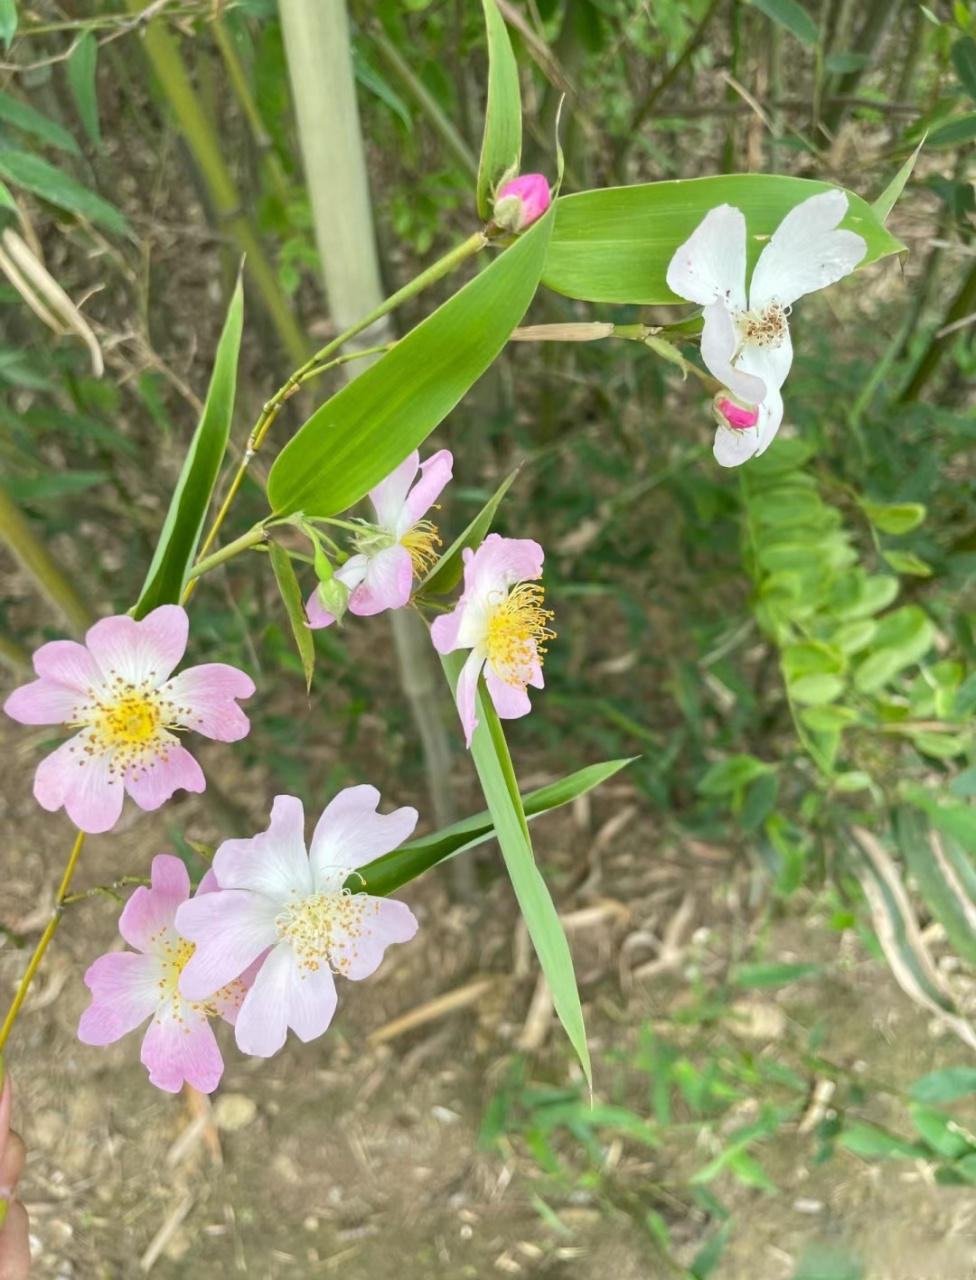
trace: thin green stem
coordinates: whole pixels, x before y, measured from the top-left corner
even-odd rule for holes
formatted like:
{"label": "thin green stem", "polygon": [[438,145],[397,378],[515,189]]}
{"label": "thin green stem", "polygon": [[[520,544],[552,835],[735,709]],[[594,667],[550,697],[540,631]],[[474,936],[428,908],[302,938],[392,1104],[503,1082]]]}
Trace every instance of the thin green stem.
{"label": "thin green stem", "polygon": [[183,600],[184,605],[191,594],[191,588],[195,580],[244,551],[266,541],[268,537],[267,531],[264,525],[258,525],[214,553],[197,561],[188,575],[189,581]]}
{"label": "thin green stem", "polygon": [[40,938],[19,985],[0,1032],[0,1052],[3,1049],[37,970],[60,922],[71,882],[85,838],[85,833],[79,830],[61,880],[51,918]]}

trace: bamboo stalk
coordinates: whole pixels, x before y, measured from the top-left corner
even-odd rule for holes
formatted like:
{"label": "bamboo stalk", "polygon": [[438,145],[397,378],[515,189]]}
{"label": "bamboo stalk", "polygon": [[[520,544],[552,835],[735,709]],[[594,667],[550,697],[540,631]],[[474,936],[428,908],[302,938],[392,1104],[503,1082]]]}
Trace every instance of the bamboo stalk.
{"label": "bamboo stalk", "polygon": [[[244,211],[242,200],[223,158],[219,141],[191,84],[178,47],[158,18],[148,24],[143,39],[143,45],[168,102],[193,154],[222,227],[236,240],[246,259],[246,268],[260,295],[291,360],[296,364],[303,363],[308,353],[306,340],[291,310],[290,305],[268,260],[255,227]],[[143,8],[142,0],[126,0],[128,8],[135,14]]]}

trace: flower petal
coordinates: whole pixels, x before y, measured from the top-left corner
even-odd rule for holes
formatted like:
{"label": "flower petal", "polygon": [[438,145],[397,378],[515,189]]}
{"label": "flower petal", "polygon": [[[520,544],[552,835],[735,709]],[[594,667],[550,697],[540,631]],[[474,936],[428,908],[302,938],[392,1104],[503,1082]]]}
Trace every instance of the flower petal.
{"label": "flower petal", "polygon": [[413,564],[409,551],[399,543],[386,548],[369,557],[363,580],[351,593],[349,600],[349,611],[359,616],[372,616],[388,609],[402,608],[409,602],[413,578]]}
{"label": "flower petal", "polygon": [[175,916],[178,906],[188,899],[190,891],[190,879],[185,865],[176,855],[155,855],[151,869],[151,887],[139,886],[133,893],[124,907],[119,920],[119,933],[128,944],[141,952],[163,956],[168,943],[173,944],[179,937],[175,928]]}
{"label": "flower petal", "polygon": [[[761,382],[765,388],[764,395],[759,397],[754,404],[768,397],[769,392],[782,386],[791,368],[793,357],[793,349],[789,329],[785,327],[780,346],[774,347],[744,346],[736,365],[736,375],[740,382],[750,375],[754,375],[754,380]],[[737,388],[730,385],[730,389],[741,398],[745,398]]]}
{"label": "flower petal", "polygon": [[223,1060],[207,1016],[193,1009],[187,1002],[177,998],[162,1005],[148,1029],[142,1045],[141,1060],[148,1069],[151,1083],[167,1092],[176,1093],[187,1083],[201,1092],[209,1093],[216,1089],[223,1072]]}
{"label": "flower petal", "polygon": [[290,1027],[301,1040],[307,1043],[321,1036],[329,1027],[337,1006],[337,993],[333,974],[327,965],[323,965],[317,970],[303,969],[299,971],[294,969],[287,985],[288,1005],[287,1021]]}
{"label": "flower petal", "polygon": [[125,951],[108,953],[95,960],[84,975],[84,982],[92,992],[92,1004],[82,1013],[78,1030],[79,1039],[85,1044],[99,1046],[112,1043],[139,1026],[155,1013],[160,1001],[159,982],[162,975],[162,967],[157,957]]}
{"label": "flower petal", "polygon": [[470,559],[466,559],[464,574],[464,596],[485,597],[490,592],[503,590],[519,582],[541,578],[543,570],[544,553],[539,543],[529,539],[512,539],[491,533]]}
{"label": "flower petal", "polygon": [[115,676],[128,683],[140,685],[145,681],[155,688],[167,679],[185,652],[188,633],[188,614],[179,605],[163,605],[151,612],[140,622],[124,615],[101,619],[86,634],[86,643],[106,678]]}
{"label": "flower petal", "polygon": [[295,966],[293,953],[289,944],[281,943],[272,949],[256,975],[254,983],[242,1005],[236,1022],[235,1033],[238,1046],[243,1052],[262,1057],[270,1057],[283,1046],[287,1033],[291,988],[292,984],[301,980]]}
{"label": "flower petal", "polygon": [[408,941],[417,933],[418,922],[406,904],[398,900],[368,896],[361,924],[361,930],[355,938],[344,944],[331,948],[331,959],[335,970],[345,977],[354,980],[366,978],[378,968],[387,945]]}
{"label": "flower petal", "polygon": [[39,804],[48,811],[55,811],[63,805],[70,819],[82,830],[91,835],[109,831],[118,820],[123,807],[124,791],[121,780],[110,772],[110,758],[105,755],[86,754],[87,736],[83,730],[39,763],[34,782],[34,795]]}
{"label": "flower petal", "polygon": [[745,308],[746,226],[744,215],[738,208],[724,204],[711,210],[688,239],[675,253],[669,265],[666,278],[669,288],[679,297],[705,305],[721,299],[730,310],[737,311]]}
{"label": "flower petal", "polygon": [[757,427],[735,430],[719,425],[716,431],[713,447],[713,454],[719,465],[729,468],[739,466],[754,456],[759,447],[760,435]]}
{"label": "flower petal", "polygon": [[280,904],[294,894],[301,898],[312,894],[312,876],[305,844],[303,807],[300,800],[291,796],[277,796],[274,800],[268,829],[248,839],[228,840],[219,845],[214,858],[213,868],[222,889],[240,889],[252,891]]}
{"label": "flower petal", "polygon": [[765,393],[765,383],[759,378],[743,370],[741,357],[734,368],[732,360],[738,345],[738,338],[731,314],[720,300],[705,307],[703,315],[704,323],[701,338],[701,353],[703,361],[711,373],[736,396],[748,403],[757,404]]}
{"label": "flower petal", "polygon": [[498,716],[503,719],[519,718],[531,712],[531,705],[525,684],[512,684],[499,676],[488,662],[485,669],[486,686]]}
{"label": "flower petal", "polygon": [[848,210],[848,197],[842,190],[833,189],[811,197],[796,206],[784,217],[760,256],[753,274],[750,290],[750,305],[756,311],[774,300],[787,307],[801,297],[835,282],[853,271],[866,253],[867,245],[862,237],[851,231],[836,229]]}
{"label": "flower petal", "polygon": [[[361,553],[353,556],[336,570],[334,576],[348,587],[351,593],[364,580],[368,564],[368,558]],[[317,587],[306,604],[306,615],[310,629],[318,629],[332,625],[336,618],[324,608]]]}
{"label": "flower petal", "polygon": [[177,789],[199,793],[206,789],[206,781],[200,765],[182,745],[174,741],[165,744],[160,753],[147,759],[144,763],[132,766],[126,771],[124,779],[125,790],[139,807],[147,811],[153,811],[170,799]]}
{"label": "flower petal", "polygon": [[8,716],[22,724],[41,725],[72,724],[78,721],[78,713],[85,704],[85,696],[76,689],[43,678],[13,690],[2,707]]}
{"label": "flower petal", "polygon": [[248,718],[234,699],[251,697],[255,691],[254,681],[241,670],[224,663],[210,663],[191,667],[176,675],[163,686],[161,693],[177,705],[180,724],[221,742],[234,742],[246,736],[250,727]]}
{"label": "flower petal", "polygon": [[465,747],[470,749],[473,733],[479,722],[476,715],[476,696],[478,684],[478,678],[485,663],[483,655],[477,650],[472,650],[459,675],[456,688],[456,701],[461,722],[465,735]]}
{"label": "flower petal", "polygon": [[432,642],[437,652],[443,655],[451,652],[460,647],[458,638],[467,608],[466,603],[462,598],[451,613],[437,616],[433,621],[430,632]]}
{"label": "flower petal", "polygon": [[381,794],[373,786],[361,785],[340,791],[323,811],[312,836],[310,857],[316,892],[320,892],[329,867],[354,869],[393,850],[413,833],[419,815],[412,807],[402,807],[387,815],[376,813]]}
{"label": "flower petal", "polygon": [[180,974],[179,991],[188,1000],[206,1000],[242,974],[260,954],[279,942],[275,921],[279,906],[260,895],[238,890],[224,890],[195,897],[182,904],[177,912],[176,927],[181,936],[194,942],[197,947]]}
{"label": "flower petal", "polygon": [[378,525],[390,532],[395,532],[410,487],[419,468],[419,451],[414,450],[399,466],[374,488],[370,492],[369,496],[376,513]]}
{"label": "flower petal", "polygon": [[782,397],[778,389],[770,389],[765,400],[760,406],[760,416],[758,424],[759,443],[756,451],[758,455],[762,454],[768,447],[777,433],[782,421],[784,409]]}
{"label": "flower petal", "polygon": [[39,677],[74,688],[86,694],[103,683],[102,673],[96,661],[85,646],[73,641],[62,640],[49,642],[38,649],[33,656],[34,669]]}
{"label": "flower petal", "polygon": [[448,482],[452,479],[453,465],[453,454],[448,450],[442,449],[426,459],[420,466],[421,476],[407,496],[396,531],[400,535],[406,532],[421,520],[435,503]]}

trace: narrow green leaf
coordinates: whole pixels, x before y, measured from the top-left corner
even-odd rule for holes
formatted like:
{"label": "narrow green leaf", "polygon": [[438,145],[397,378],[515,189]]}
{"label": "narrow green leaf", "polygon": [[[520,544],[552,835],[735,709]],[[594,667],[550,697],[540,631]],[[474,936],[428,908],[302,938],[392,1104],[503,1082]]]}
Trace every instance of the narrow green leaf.
{"label": "narrow green leaf", "polygon": [[964,1132],[960,1132],[961,1127],[953,1121],[951,1117],[940,1111],[913,1103],[909,1109],[914,1124],[918,1132],[929,1148],[946,1159],[955,1161],[973,1154],[974,1148]]}
{"label": "narrow green leaf", "polygon": [[777,24],[787,30],[805,44],[815,46],[819,43],[820,35],[817,25],[804,8],[795,0],[747,0],[751,5],[763,13]]}
{"label": "narrow green leaf", "polygon": [[881,552],[885,561],[896,573],[921,577],[932,577],[933,569],[929,564],[914,553],[901,551],[888,550]]}
{"label": "narrow green leaf", "polygon": [[0,121],[13,126],[44,144],[74,154],[80,154],[79,148],[73,136],[59,124],[27,104],[7,93],[0,91]]}
{"label": "narrow green leaf", "polygon": [[927,146],[932,147],[953,147],[963,142],[967,142],[976,137],[976,112],[971,112],[952,118],[940,127],[932,131],[927,138]]}
{"label": "narrow green leaf", "polygon": [[736,985],[751,989],[760,989],[786,985],[823,972],[824,965],[816,963],[770,963],[756,962],[738,965],[731,972],[730,981]]}
{"label": "narrow green leaf", "polygon": [[486,120],[477,180],[477,205],[479,217],[487,222],[492,212],[492,192],[500,179],[509,169],[517,172],[521,155],[521,106],[518,68],[505,23],[494,0],[483,0],[487,31],[489,64]]}
{"label": "narrow green leaf", "polygon": [[927,1104],[934,1104],[950,1102],[976,1092],[976,1067],[955,1067],[933,1071],[921,1077],[910,1086],[909,1093],[916,1102]]}
{"label": "narrow green leaf", "polygon": [[708,796],[720,796],[732,794],[762,775],[771,771],[771,766],[748,754],[739,754],[718,762],[709,768],[696,786],[696,790],[701,794]]}
{"label": "narrow green leaf", "polygon": [[838,1145],[865,1159],[917,1158],[923,1153],[918,1143],[912,1143],[897,1137],[876,1126],[859,1122],[851,1125],[838,1139]]}
{"label": "narrow green leaf", "polygon": [[270,560],[282,600],[286,610],[298,651],[306,681],[307,690],[310,690],[314,672],[315,657],[313,636],[307,622],[301,589],[292,562],[285,549],[280,544],[270,541],[269,546]]}
{"label": "narrow green leaf", "polygon": [[899,848],[916,883],[919,893],[935,917],[941,923],[954,950],[970,964],[976,964],[976,898],[972,895],[972,877],[965,875],[966,859],[950,835],[944,835],[929,828],[922,815],[915,809],[902,808],[897,812],[895,827]]}
{"label": "narrow green leaf", "polygon": [[162,603],[179,603],[186,581],[186,577],[195,557],[203,525],[227,446],[233,413],[238,359],[243,325],[243,286],[239,277],[229,308],[218,346],[203,413],[190,445],[141,594],[133,612],[138,619]]}
{"label": "narrow green leaf", "polygon": [[503,482],[490,499],[463,532],[440,558],[417,588],[417,594],[445,594],[450,592],[461,579],[463,572],[462,554],[465,549],[478,547],[489,531],[497,508],[519,472],[517,468]]}
{"label": "narrow green leaf", "polygon": [[[581,1063],[587,1081],[592,1089],[592,1072],[582,1012],[571,955],[563,927],[544,880],[535,863],[526,822],[504,734],[490,698],[484,695],[482,684],[477,695],[478,724],[472,739],[471,754],[492,819],[505,863],[531,939],[551,992],[554,1008]],[[463,653],[452,653],[441,659],[453,691],[465,657]]]}
{"label": "narrow green leaf", "polygon": [[698,1251],[690,1264],[689,1273],[693,1280],[707,1280],[720,1261],[734,1230],[735,1225],[734,1218],[730,1218],[715,1231]]}
{"label": "narrow green leaf", "polygon": [[[542,275],[544,285],[572,298],[609,303],[673,304],[679,301],[666,284],[666,270],[678,246],[689,237],[710,209],[727,202],[743,210],[748,226],[747,248],[750,266],[754,264],[769,237],[789,210],[814,194],[833,188],[824,182],[782,176],[738,174],[593,190],[559,198],[555,203],[557,216]],[[905,246],[888,232],[872,208],[858,196],[848,191],[849,208],[842,225],[860,234],[869,246],[860,267],[888,255],[904,251]]]}
{"label": "narrow green leaf", "polygon": [[[432,834],[417,838],[361,868],[348,885],[355,892],[362,888],[361,875],[369,893],[378,896],[388,895],[442,861],[494,838],[495,832],[490,813],[485,811]],[[522,796],[522,803],[528,820],[566,804],[604,782],[634,760],[630,758],[585,767],[554,783]]]}
{"label": "narrow green leaf", "polygon": [[9,189],[4,183],[0,182],[0,207],[5,208],[16,213],[18,212],[18,207]]}
{"label": "narrow green leaf", "polygon": [[962,86],[970,97],[976,101],[976,41],[969,35],[962,37],[953,44],[951,51],[952,62]]}
{"label": "narrow green leaf", "polygon": [[101,140],[96,84],[98,45],[93,33],[89,30],[79,40],[67,61],[67,76],[70,89],[83,127],[93,145],[100,146]]}
{"label": "narrow green leaf", "polygon": [[268,495],[274,512],[329,516],[348,509],[389,473],[432,432],[495,359],[524,314],[536,290],[552,226],[552,211],[360,376],[319,408],[285,447],[269,472]]}
{"label": "narrow green leaf", "polygon": [[18,18],[16,0],[0,0],[0,38],[3,42],[5,48],[9,48],[11,42],[17,30]]}
{"label": "narrow green leaf", "polygon": [[2,150],[0,154],[0,177],[14,186],[21,187],[65,210],[85,218],[114,232],[125,233],[129,230],[126,220],[111,204],[37,155],[17,150]]}
{"label": "narrow green leaf", "polygon": [[901,167],[893,179],[878,198],[872,204],[872,209],[880,221],[884,223],[901,194],[908,180],[912,173],[925,140],[923,139]]}

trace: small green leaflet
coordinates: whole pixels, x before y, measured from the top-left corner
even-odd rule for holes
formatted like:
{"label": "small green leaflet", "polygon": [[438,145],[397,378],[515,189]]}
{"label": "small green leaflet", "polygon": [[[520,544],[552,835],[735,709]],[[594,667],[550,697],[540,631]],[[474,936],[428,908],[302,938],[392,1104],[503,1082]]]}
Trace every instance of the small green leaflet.
{"label": "small green leaflet", "polygon": [[820,34],[817,25],[804,8],[795,0],[747,0],[750,4],[780,26],[787,30],[805,44],[815,46],[820,42]]}

